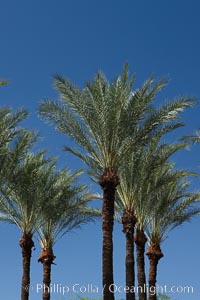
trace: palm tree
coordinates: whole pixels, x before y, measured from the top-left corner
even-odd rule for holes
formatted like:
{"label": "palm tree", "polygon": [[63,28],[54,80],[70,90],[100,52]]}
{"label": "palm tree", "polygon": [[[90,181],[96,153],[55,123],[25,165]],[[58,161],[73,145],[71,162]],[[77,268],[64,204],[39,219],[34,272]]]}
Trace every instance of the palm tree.
{"label": "palm tree", "polygon": [[[158,188],[152,195],[151,194],[153,203],[149,216],[149,221],[148,225],[146,229],[146,234],[148,238],[149,246],[147,253],[150,262],[149,275],[149,300],[157,300],[156,289],[157,267],[159,261],[163,256],[161,248],[161,244],[164,240],[166,238],[166,234],[171,230],[179,226],[184,222],[189,221],[192,217],[200,213],[200,208],[196,204],[200,198],[200,193],[190,193],[187,191],[190,184],[187,179],[186,176],[180,173],[179,176],[175,176],[177,180],[166,181],[159,190]],[[157,180],[162,177],[162,169],[157,175]]]}
{"label": "palm tree", "polygon": [[[153,187],[153,191],[163,184],[163,178],[159,178],[155,186],[151,187],[151,178],[158,168],[161,169],[166,164],[169,157],[177,151],[185,147],[185,144],[174,144],[170,145],[166,144],[158,144],[160,138],[152,138],[152,139],[148,146],[142,148],[135,154],[128,156],[120,170],[120,185],[117,190],[118,196],[116,203],[116,211],[121,212],[122,216],[123,231],[126,235],[126,286],[128,286],[130,291],[126,295],[127,299],[135,299],[135,293],[130,289],[135,285],[134,264],[134,240],[136,244],[137,256],[138,282],[138,291],[140,300],[146,300],[146,289],[145,262],[144,258],[145,246],[147,240],[144,231],[148,222],[149,211],[151,208],[152,204],[149,200],[149,196]],[[134,230],[136,227],[136,234],[133,242]],[[170,180],[175,179],[167,176],[166,180]]]}
{"label": "palm tree", "polygon": [[141,160],[138,166],[139,171],[136,175],[139,181],[137,193],[136,192],[137,197],[135,203],[135,212],[137,220],[136,227],[136,233],[134,239],[136,245],[137,255],[138,285],[139,300],[146,300],[147,298],[146,280],[145,269],[145,247],[147,240],[145,231],[149,223],[149,216],[151,216],[152,207],[156,206],[155,205],[155,198],[151,196],[153,195],[167,184],[174,183],[180,178],[186,176],[194,176],[194,173],[190,173],[185,170],[179,170],[172,172],[172,170],[174,167],[174,163],[169,163],[168,161],[174,153],[186,147],[186,144],[180,144],[162,145],[158,146],[155,153],[145,153],[141,158]]}
{"label": "palm tree", "polygon": [[25,133],[24,137],[17,141],[15,145],[8,154],[7,162],[9,167],[4,178],[4,183],[1,187],[0,212],[0,220],[17,225],[22,234],[19,244],[22,250],[22,264],[23,268],[21,292],[21,300],[28,300],[29,296],[30,274],[30,264],[32,249],[34,247],[34,243],[32,239],[34,231],[34,227],[38,217],[39,213],[42,208],[42,201],[46,192],[45,179],[47,175],[54,165],[48,163],[53,159],[48,159],[44,157],[44,151],[41,151],[35,154],[29,152],[29,141],[31,145],[33,140],[26,140],[27,137]]}
{"label": "palm tree", "polygon": [[135,227],[137,220],[135,209],[136,209],[138,195],[140,188],[141,181],[138,173],[141,171],[139,163],[144,161],[139,159],[140,156],[138,152],[137,155],[132,155],[128,157],[125,164],[124,164],[120,173],[120,185],[117,190],[118,196],[115,203],[115,210],[122,215],[121,221],[123,226],[123,232],[125,233],[126,243],[126,256],[125,261],[126,281],[126,285],[129,289],[126,295],[126,300],[135,300],[135,291],[131,291],[135,284],[135,272],[134,243],[134,239],[133,241]]}
{"label": "palm tree", "polygon": [[94,215],[99,216],[98,212],[89,208],[87,204],[96,197],[86,190],[86,186],[84,185],[75,186],[75,181],[80,173],[79,171],[71,174],[68,170],[63,170],[61,171],[50,174],[47,185],[48,189],[47,195],[44,196],[48,198],[47,206],[41,211],[40,218],[36,225],[37,236],[41,246],[42,251],[38,261],[43,264],[43,300],[50,300],[51,267],[55,258],[53,251],[53,247],[58,240],[64,235],[71,231],[80,227],[81,225],[94,219]]}
{"label": "palm tree", "polygon": [[[61,103],[47,100],[41,104],[39,109],[40,115],[50,122],[55,124],[57,130],[71,137],[80,148],[76,149],[68,146],[64,149],[69,151],[81,159],[89,168],[88,172],[99,184],[103,190],[102,219],[103,241],[103,276],[104,300],[114,300],[113,285],[113,244],[112,240],[115,194],[116,188],[119,184],[119,176],[118,171],[124,159],[130,151],[136,153],[138,146],[147,142],[151,137],[152,133],[159,135],[163,131],[167,132],[171,126],[176,126],[169,123],[173,120],[177,120],[178,112],[193,104],[192,100],[185,97],[176,100],[169,104],[164,105],[161,109],[155,110],[150,106],[156,95],[167,83],[164,81],[159,81],[153,84],[154,80],[152,77],[147,80],[142,87],[132,93],[132,86],[135,78],[128,79],[128,65],[126,65],[121,75],[111,83],[100,73],[97,73],[92,83],[87,82],[85,89],[80,89],[72,85],[69,81],[59,76],[55,76],[55,86],[61,96]],[[178,127],[180,123],[175,125]]]}

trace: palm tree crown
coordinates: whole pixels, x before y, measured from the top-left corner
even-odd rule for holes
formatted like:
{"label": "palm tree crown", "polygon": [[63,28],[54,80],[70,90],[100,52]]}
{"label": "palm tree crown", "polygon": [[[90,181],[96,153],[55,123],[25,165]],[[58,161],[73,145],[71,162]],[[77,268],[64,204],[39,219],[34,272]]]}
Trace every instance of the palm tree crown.
{"label": "palm tree crown", "polygon": [[[150,196],[154,199],[154,205],[151,210],[149,217],[149,221],[148,225],[146,229],[146,233],[149,240],[151,244],[159,245],[163,242],[166,237],[167,232],[168,232],[180,225],[186,221],[190,221],[191,218],[199,213],[200,211],[198,204],[200,197],[200,192],[193,193],[187,192],[190,185],[189,180],[188,182],[187,177],[192,175],[192,173],[186,172],[177,172],[172,175],[173,180],[167,182],[159,189],[154,193]],[[164,175],[160,172],[158,176],[162,177]]]}
{"label": "palm tree crown", "polygon": [[[7,174],[6,179],[6,183],[1,190],[2,194],[1,204],[1,219],[6,220],[15,224],[19,227],[23,234],[33,233],[35,223],[38,217],[38,214],[41,209],[42,202],[45,192],[45,174],[49,173],[49,172],[52,167],[47,164],[52,160],[44,157],[44,151],[41,151],[35,154],[31,153],[26,153],[26,155],[18,161],[18,165],[13,165],[13,167],[9,174]],[[12,153],[9,158],[12,159]],[[13,156],[16,154],[15,151]]]}
{"label": "palm tree crown", "polygon": [[132,152],[139,142],[144,144],[149,140],[151,133],[159,135],[169,131],[173,126],[178,127],[182,125],[181,123],[173,124],[166,124],[177,119],[180,112],[185,108],[194,104],[193,99],[186,97],[176,99],[171,103],[167,103],[158,109],[154,109],[151,105],[157,93],[166,85],[166,81],[161,80],[155,83],[153,77],[149,78],[142,87],[133,92],[132,89],[135,77],[128,79],[128,66],[126,65],[121,76],[120,76],[111,83],[100,73],[97,73],[92,83],[87,82],[85,88],[81,90],[70,83],[70,81],[65,79],[60,76],[55,76],[55,86],[61,96],[62,102],[54,102],[50,100],[43,101],[39,109],[41,115],[46,121],[54,123],[56,127],[60,132],[65,133],[73,139],[85,151],[84,153],[74,148],[67,146],[65,149],[72,152],[84,161],[94,172],[95,177],[100,176],[105,168],[112,168],[117,169],[129,150]]}
{"label": "palm tree crown", "polygon": [[72,230],[80,227],[80,225],[93,220],[95,215],[99,217],[99,213],[92,209],[87,206],[90,201],[95,199],[96,195],[89,192],[86,185],[75,185],[77,178],[82,172],[78,171],[71,173],[66,169],[56,172],[52,172],[49,177],[46,185],[47,191],[45,195],[45,199],[48,199],[43,210],[40,211],[39,221],[36,223],[36,229],[38,238],[42,248],[49,248],[53,247],[57,240],[67,233],[72,231]]}

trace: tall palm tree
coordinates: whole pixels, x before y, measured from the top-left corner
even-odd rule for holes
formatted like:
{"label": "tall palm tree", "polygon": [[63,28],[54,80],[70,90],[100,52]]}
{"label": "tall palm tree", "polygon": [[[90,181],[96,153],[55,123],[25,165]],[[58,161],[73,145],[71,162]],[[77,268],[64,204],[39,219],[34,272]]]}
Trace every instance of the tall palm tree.
{"label": "tall palm tree", "polygon": [[[187,179],[186,176],[180,173],[179,176],[176,176],[176,180],[171,181],[167,181],[161,188],[151,195],[153,203],[149,216],[149,221],[148,225],[146,229],[146,233],[148,238],[149,246],[147,253],[150,262],[149,275],[149,300],[157,300],[156,289],[157,268],[159,260],[164,256],[161,249],[161,244],[164,240],[166,238],[166,234],[171,230],[179,226],[184,222],[189,221],[192,217],[200,213],[200,207],[196,205],[200,198],[200,193],[189,193],[188,188],[190,184]],[[162,170],[157,174],[157,179],[161,176],[162,178]]]}
{"label": "tall palm tree", "polygon": [[[19,126],[19,123],[28,115],[27,111],[23,109],[19,109],[17,112],[13,113],[11,108],[0,108],[0,166],[1,164],[0,173],[0,191],[6,193],[5,186],[8,192],[8,189],[13,190],[9,187],[11,182],[9,181],[10,175],[14,175],[15,173],[14,171],[18,165],[19,161],[26,152],[32,146],[36,139],[36,135],[32,132],[30,132]],[[4,197],[3,198],[1,194],[1,212],[0,219],[6,221],[10,222],[14,222],[14,220],[8,211],[12,207],[6,211],[4,206],[6,201]],[[1,81],[1,85],[7,84],[7,81]],[[10,193],[9,197],[13,196]],[[8,202],[5,204],[9,206]],[[13,210],[15,209],[13,206]]]}
{"label": "tall palm tree", "polygon": [[[142,148],[135,154],[129,156],[126,159],[120,170],[120,185],[117,190],[118,196],[116,203],[116,211],[121,212],[122,216],[123,230],[126,235],[126,284],[129,288],[130,292],[127,292],[126,297],[128,299],[135,299],[135,294],[133,289],[130,288],[135,285],[134,264],[134,253],[133,249],[134,245],[133,238],[134,234],[134,230],[136,227],[136,234],[134,239],[136,244],[137,256],[138,280],[138,286],[139,300],[146,300],[146,282],[144,260],[145,245],[147,240],[145,235],[144,230],[148,222],[148,217],[152,204],[149,200],[149,196],[151,192],[151,176],[159,169],[166,164],[169,157],[177,151],[185,147],[185,144],[175,144],[171,145],[165,144],[158,144],[159,139],[155,138],[151,140],[148,146]],[[156,186],[152,187],[154,192],[162,183],[162,179],[158,179]],[[174,179],[167,176],[168,181]]]}
{"label": "tall palm tree", "polygon": [[184,148],[187,144],[174,144],[170,145],[160,145],[157,149],[152,158],[152,153],[145,153],[145,156],[143,156],[143,163],[140,163],[138,167],[140,169],[138,177],[139,177],[140,183],[138,184],[137,199],[135,206],[135,212],[137,220],[136,227],[136,233],[134,239],[136,245],[137,255],[138,283],[138,288],[139,300],[147,300],[147,294],[145,268],[145,247],[147,240],[146,233],[146,229],[149,223],[149,219],[151,215],[152,207],[156,206],[155,198],[151,196],[154,195],[167,184],[171,184],[175,182],[180,178],[186,176],[194,176],[195,174],[187,171],[183,169],[183,170],[172,171],[174,167],[174,163],[169,163],[168,161],[174,153]]}
{"label": "tall palm tree", "polygon": [[34,247],[34,243],[32,239],[34,231],[34,227],[38,217],[39,213],[42,208],[43,199],[46,191],[45,180],[46,176],[51,170],[53,166],[53,163],[49,164],[52,159],[44,158],[44,151],[41,151],[35,154],[28,152],[28,141],[24,142],[25,136],[21,140],[16,142],[15,146],[8,154],[7,162],[9,167],[4,178],[4,183],[1,187],[0,212],[0,220],[17,225],[22,234],[19,244],[22,250],[22,264],[23,268],[21,292],[21,300],[28,300],[29,296],[30,272],[30,264],[32,248]]}
{"label": "tall palm tree", "polygon": [[[180,111],[194,103],[188,98],[182,98],[165,105],[160,109],[156,110],[151,107],[151,104],[158,92],[166,85],[166,81],[159,81],[155,83],[152,77],[147,80],[142,87],[132,93],[132,87],[134,80],[133,76],[129,81],[128,74],[128,65],[126,65],[121,75],[111,83],[100,73],[97,73],[92,83],[87,82],[85,89],[80,89],[71,84],[71,82],[59,76],[55,76],[55,86],[61,96],[61,102],[56,102],[47,100],[42,103],[39,108],[40,115],[50,122],[55,124],[57,130],[71,137],[80,148],[79,150],[68,146],[64,148],[83,160],[89,168],[89,173],[99,184],[103,190],[102,219],[103,241],[103,276],[104,300],[114,300],[113,285],[113,244],[112,239],[114,208],[115,192],[116,188],[119,184],[119,177],[118,170],[122,162],[130,151],[135,153],[139,145],[144,144],[150,139],[153,132],[159,135],[162,131],[166,131],[170,128],[169,122],[177,119],[179,110]],[[169,125],[162,125],[165,123]]]}
{"label": "tall palm tree", "polygon": [[53,247],[59,238],[71,231],[80,227],[81,225],[94,219],[94,215],[99,216],[99,214],[87,206],[89,202],[95,198],[95,195],[87,191],[85,185],[74,185],[80,172],[71,173],[65,169],[61,171],[52,173],[48,180],[48,191],[46,196],[48,199],[47,206],[41,211],[40,218],[36,225],[37,236],[41,245],[42,251],[38,261],[43,264],[43,300],[50,300],[51,267],[55,258],[53,251]]}

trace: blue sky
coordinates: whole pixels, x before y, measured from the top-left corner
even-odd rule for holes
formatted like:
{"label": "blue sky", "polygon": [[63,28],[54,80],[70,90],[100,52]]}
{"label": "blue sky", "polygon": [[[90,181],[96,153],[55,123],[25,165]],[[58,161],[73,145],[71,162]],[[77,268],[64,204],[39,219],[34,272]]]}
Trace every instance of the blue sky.
{"label": "blue sky", "polygon": [[[64,75],[78,85],[83,86],[85,81],[92,78],[96,70],[102,70],[110,80],[115,77],[121,72],[124,63],[128,60],[131,73],[136,73],[136,87],[143,83],[149,75],[153,74],[157,77],[164,77],[170,80],[169,86],[158,96],[157,103],[182,95],[200,96],[200,20],[199,15],[200,5],[198,0],[189,1],[171,0],[166,1],[104,0],[62,0],[24,1],[5,0],[1,1],[0,18],[0,78],[10,80],[9,86],[1,87],[0,100],[0,106],[11,106],[16,109],[22,106],[29,110],[30,116],[23,124],[29,128],[38,130],[43,139],[38,147],[49,149],[51,155],[59,155],[59,166],[68,166],[73,169],[81,166],[80,162],[61,151],[63,145],[70,142],[65,137],[54,132],[53,128],[44,124],[37,116],[37,107],[41,99],[49,97],[57,100],[58,96],[52,87],[52,76],[56,73]],[[55,252],[57,265],[52,267],[52,284],[68,285],[71,290],[74,284],[87,285],[88,283],[101,288],[101,225],[99,221],[96,225],[85,226],[82,230],[65,237],[56,245]],[[173,298],[177,300],[183,300],[188,299],[195,300],[199,299],[200,293],[199,271],[200,267],[199,253],[200,239],[199,235],[200,217],[171,233],[163,245],[164,258],[160,261],[158,283],[163,285],[194,286],[194,294],[175,294]],[[0,228],[1,244],[1,275],[0,288],[1,298],[9,300],[19,298],[21,279],[21,255],[19,246],[20,232],[12,226],[1,224]],[[114,261],[115,281],[117,285],[124,285],[124,259],[125,249],[124,238],[120,226],[116,224],[114,234]],[[175,158],[179,167],[185,167],[195,170],[199,170],[200,161],[199,154],[200,146],[196,146],[188,151],[182,152]],[[41,299],[41,294],[36,291],[37,284],[42,282],[42,266],[36,262],[40,252],[40,248],[36,241],[36,249],[33,253],[31,274],[33,290],[31,292],[31,299]],[[178,131],[172,139],[181,134],[188,134],[200,127],[198,105],[182,115],[187,127]],[[52,300],[69,299],[69,294],[62,298],[62,294],[58,292],[52,295]],[[198,180],[193,184],[196,190],[200,184]],[[94,298],[99,295],[89,292],[90,296]],[[119,299],[124,295],[118,294]]]}

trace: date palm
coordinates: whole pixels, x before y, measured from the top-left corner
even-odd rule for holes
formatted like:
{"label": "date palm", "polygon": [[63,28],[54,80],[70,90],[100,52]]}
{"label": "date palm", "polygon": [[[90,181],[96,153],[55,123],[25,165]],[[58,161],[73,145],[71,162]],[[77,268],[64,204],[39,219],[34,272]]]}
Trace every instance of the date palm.
{"label": "date palm", "polygon": [[95,198],[95,196],[86,190],[86,185],[75,185],[78,176],[80,172],[71,173],[67,170],[63,170],[61,171],[50,174],[47,184],[48,188],[47,194],[45,196],[48,200],[47,204],[41,212],[40,217],[36,225],[37,236],[41,246],[42,251],[38,261],[43,264],[43,300],[50,300],[51,267],[55,258],[53,251],[53,247],[58,240],[66,234],[78,228],[85,223],[93,220],[95,216],[99,216],[99,213],[91,209],[87,206],[89,202]]}
{"label": "date palm", "polygon": [[12,149],[11,148],[7,155],[8,169],[4,178],[4,183],[1,189],[0,212],[0,220],[6,222],[16,225],[20,230],[22,234],[19,244],[22,250],[22,264],[23,268],[21,292],[21,300],[28,300],[29,296],[30,272],[30,264],[32,249],[35,246],[32,239],[34,231],[34,227],[41,209],[45,192],[45,179],[53,166],[53,164],[48,165],[51,160],[44,157],[44,151],[41,151],[35,154],[29,152],[29,148],[32,143],[32,138],[26,136],[26,134],[17,141]]}
{"label": "date palm", "polygon": [[[139,300],[146,300],[146,291],[144,287],[146,286],[145,265],[144,255],[145,249],[145,245],[147,240],[145,235],[144,230],[148,222],[149,211],[151,208],[152,204],[149,198],[152,189],[154,191],[163,184],[163,178],[158,179],[155,186],[151,184],[151,178],[158,168],[160,169],[165,166],[169,158],[177,151],[185,147],[185,144],[158,144],[159,140],[160,139],[154,138],[149,145],[140,149],[136,154],[130,155],[120,169],[120,185],[117,190],[118,196],[116,203],[116,211],[121,212],[122,216],[123,231],[126,237],[126,285],[131,291],[131,287],[135,285],[134,258],[134,241],[133,243],[134,230],[136,227],[136,232],[135,239],[137,254],[138,284]],[[131,300],[136,298],[133,292],[127,292],[126,297]],[[174,180],[174,177],[166,176],[164,181]]]}
{"label": "date palm", "polygon": [[174,163],[169,163],[168,161],[174,153],[184,148],[187,144],[171,144],[167,145],[161,145],[157,147],[156,151],[152,158],[152,152],[143,154],[143,163],[139,163],[138,167],[140,170],[138,175],[139,181],[137,193],[137,200],[135,206],[135,214],[137,219],[136,228],[136,233],[134,239],[136,245],[137,255],[138,288],[139,300],[146,300],[147,298],[146,280],[145,269],[145,247],[147,240],[145,231],[149,223],[150,214],[152,210],[152,207],[156,206],[155,198],[151,196],[153,195],[161,189],[167,184],[174,183],[180,178],[186,176],[194,176],[194,173],[190,173],[186,170],[182,170],[172,171],[175,165]]}
{"label": "date palm", "polygon": [[[149,221],[148,225],[146,229],[146,234],[148,238],[149,246],[147,253],[150,262],[149,275],[149,300],[157,300],[156,292],[156,288],[157,268],[159,260],[164,256],[161,249],[161,244],[165,239],[167,234],[173,229],[179,226],[184,222],[189,221],[192,217],[200,213],[200,208],[197,204],[200,198],[200,193],[189,193],[188,190],[190,184],[187,178],[187,174],[181,173],[181,171],[177,177],[177,172],[174,180],[168,181],[153,193],[151,195],[154,205],[152,205],[149,215]],[[162,171],[161,169],[157,175],[156,182],[161,177],[163,177]]]}
{"label": "date palm", "polygon": [[192,100],[185,97],[176,100],[171,103],[163,105],[160,109],[153,109],[151,105],[156,95],[165,85],[166,81],[159,81],[155,83],[152,77],[147,80],[142,87],[133,92],[132,89],[134,77],[129,80],[128,75],[128,66],[126,65],[121,75],[110,83],[101,73],[97,73],[92,83],[87,82],[85,88],[81,89],[72,85],[70,81],[60,76],[55,76],[55,86],[61,97],[61,102],[46,100],[40,106],[39,111],[41,116],[48,122],[55,124],[57,130],[67,135],[73,139],[79,148],[67,146],[65,150],[69,151],[81,159],[89,168],[88,172],[99,184],[103,190],[102,219],[103,241],[103,274],[104,300],[114,300],[114,294],[111,287],[114,281],[113,276],[113,245],[112,238],[115,194],[116,188],[119,184],[119,176],[118,171],[124,159],[130,151],[135,153],[140,144],[145,144],[151,137],[152,133],[159,135],[163,131],[167,132],[170,127],[169,122],[177,119],[178,112],[193,104]]}

